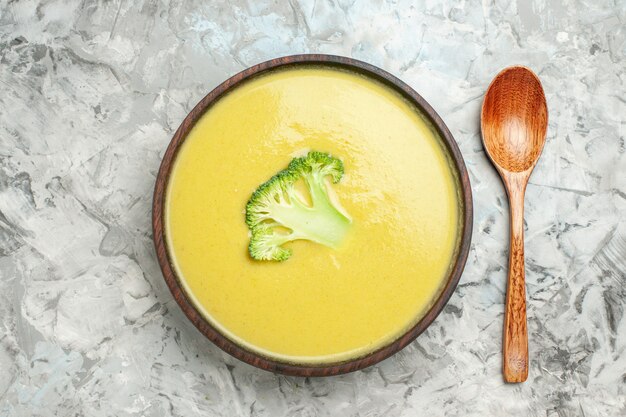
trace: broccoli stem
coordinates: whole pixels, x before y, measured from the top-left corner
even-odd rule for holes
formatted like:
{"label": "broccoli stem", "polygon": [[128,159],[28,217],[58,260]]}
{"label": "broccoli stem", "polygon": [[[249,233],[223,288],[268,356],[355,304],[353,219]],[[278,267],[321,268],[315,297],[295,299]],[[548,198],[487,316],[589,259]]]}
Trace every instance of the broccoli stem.
{"label": "broccoli stem", "polygon": [[311,193],[312,207],[307,206],[301,202],[299,198],[290,195],[290,203],[277,203],[272,209],[272,219],[285,227],[291,229],[292,233],[288,235],[290,240],[303,239],[308,239],[335,249],[339,247],[346,235],[351,225],[351,220],[338,210],[328,198],[323,181],[307,180],[307,184]]}
{"label": "broccoli stem", "polygon": [[292,230],[288,240],[307,239],[336,249],[340,246],[350,226],[350,220],[330,205],[320,205],[310,208],[296,205],[275,207],[273,219]]}

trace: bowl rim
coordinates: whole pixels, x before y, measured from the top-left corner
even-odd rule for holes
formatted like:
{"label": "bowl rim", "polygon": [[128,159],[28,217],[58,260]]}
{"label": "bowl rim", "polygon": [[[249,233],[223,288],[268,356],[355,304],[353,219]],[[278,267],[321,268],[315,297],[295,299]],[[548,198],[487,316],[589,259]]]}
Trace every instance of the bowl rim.
{"label": "bowl rim", "polygon": [[[186,316],[203,335],[225,352],[242,361],[261,369],[282,374],[305,377],[338,375],[362,369],[378,363],[401,350],[414,340],[431,324],[444,308],[460,280],[470,249],[473,222],[472,194],[468,173],[461,153],[451,133],[441,118],[422,96],[401,80],[386,71],[371,64],[348,57],[320,54],[300,54],[271,59],[248,68],[232,76],[208,93],[187,115],[175,133],[165,152],[157,175],[153,198],[152,216],[153,236],[158,262],[169,290]],[[239,345],[219,332],[200,312],[186,294],[171,262],[166,243],[163,218],[167,186],[169,182],[172,167],[179,149],[195,124],[209,108],[223,96],[249,79],[272,70],[300,65],[320,65],[346,68],[373,78],[398,92],[421,111],[436,130],[445,145],[457,172],[461,195],[459,199],[463,203],[460,227],[462,227],[459,249],[443,289],[426,314],[400,337],[369,354],[342,362],[323,364],[300,364],[283,362],[263,356]]]}

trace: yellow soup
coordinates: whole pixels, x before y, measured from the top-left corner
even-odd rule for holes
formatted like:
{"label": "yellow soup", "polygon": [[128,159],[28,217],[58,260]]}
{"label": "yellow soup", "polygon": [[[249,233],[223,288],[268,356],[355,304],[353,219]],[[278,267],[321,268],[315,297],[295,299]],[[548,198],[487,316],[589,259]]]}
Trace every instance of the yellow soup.
{"label": "yellow soup", "polygon": [[[177,155],[168,187],[165,213],[168,253],[188,295],[206,318],[227,337],[250,350],[281,361],[301,363],[328,363],[362,356],[396,339],[423,316],[443,287],[458,243],[459,207],[455,175],[443,146],[428,122],[394,90],[366,76],[331,68],[307,66],[271,72],[246,82],[218,101],[195,125]],[[338,250],[301,240],[286,244],[294,254],[285,262],[253,261],[247,251],[249,232],[244,220],[245,205],[254,189],[287,166],[293,157],[305,155],[308,150],[327,152],[344,161],[345,175],[332,189],[353,222],[347,240]]]}

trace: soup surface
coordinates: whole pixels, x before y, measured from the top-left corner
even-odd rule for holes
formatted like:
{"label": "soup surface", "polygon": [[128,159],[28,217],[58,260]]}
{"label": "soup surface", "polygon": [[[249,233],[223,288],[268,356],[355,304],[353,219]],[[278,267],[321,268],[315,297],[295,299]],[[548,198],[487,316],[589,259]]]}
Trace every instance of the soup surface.
{"label": "soup surface", "polygon": [[[328,67],[306,66],[274,71],[246,82],[218,101],[197,123],[183,143],[174,163],[167,191],[165,214],[165,231],[170,258],[187,294],[206,318],[225,335],[242,346],[277,360],[300,363],[326,363],[354,358],[368,353],[396,339],[425,314],[444,285],[458,241],[459,201],[456,190],[456,177],[436,133],[415,108],[392,89],[364,75]],[[343,246],[335,250],[306,240],[288,243],[294,254],[285,262],[253,261],[247,251],[249,237],[244,218],[245,205],[254,190],[297,156],[305,155],[308,150],[327,152],[343,160],[346,174],[332,189],[354,222]]]}

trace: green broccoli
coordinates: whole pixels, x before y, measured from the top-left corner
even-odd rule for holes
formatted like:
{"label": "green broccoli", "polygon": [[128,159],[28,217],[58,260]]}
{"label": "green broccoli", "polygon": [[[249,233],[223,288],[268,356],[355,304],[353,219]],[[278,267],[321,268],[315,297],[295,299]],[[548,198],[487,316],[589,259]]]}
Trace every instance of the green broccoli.
{"label": "green broccoli", "polygon": [[[304,238],[336,249],[344,239],[352,220],[336,207],[329,195],[328,185],[325,180],[328,176],[333,183],[338,183],[344,174],[343,162],[329,154],[311,151],[307,156],[293,159],[287,168],[281,171],[259,187],[252,195],[246,206],[246,222],[251,232],[249,252],[252,259],[283,261],[289,258],[293,251],[281,246],[285,243]],[[296,183],[300,180],[304,180],[310,196],[310,204],[302,199],[296,188]]]}

